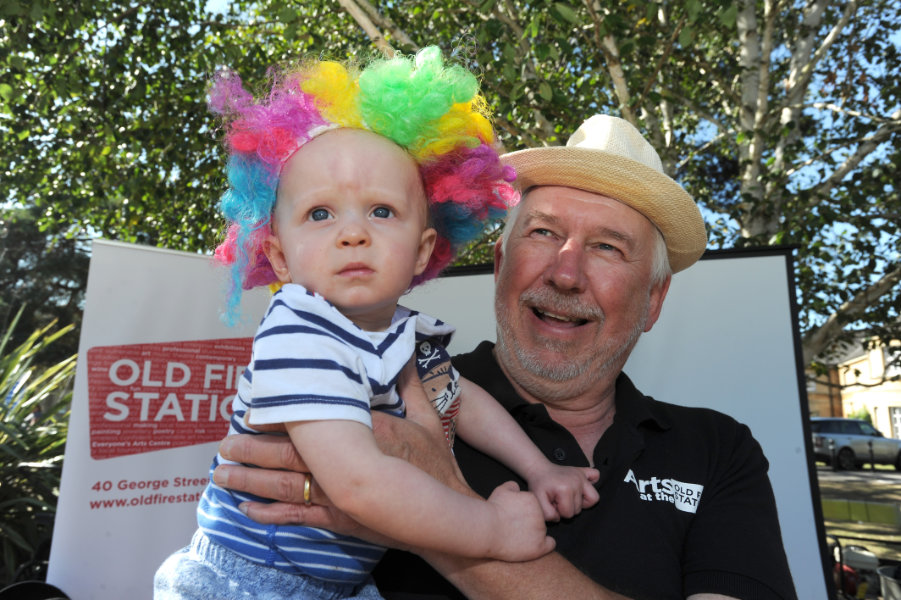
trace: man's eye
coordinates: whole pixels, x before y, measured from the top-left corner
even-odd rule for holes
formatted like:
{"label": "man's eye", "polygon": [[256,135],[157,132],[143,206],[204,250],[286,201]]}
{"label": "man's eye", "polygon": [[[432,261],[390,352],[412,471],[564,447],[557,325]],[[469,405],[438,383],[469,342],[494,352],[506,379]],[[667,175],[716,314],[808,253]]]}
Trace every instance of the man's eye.
{"label": "man's eye", "polygon": [[328,219],[330,215],[326,209],[322,208],[318,208],[311,211],[310,216],[311,221],[320,221]]}
{"label": "man's eye", "polygon": [[381,218],[390,218],[393,214],[392,209],[385,207],[376,207],[372,213],[374,217]]}

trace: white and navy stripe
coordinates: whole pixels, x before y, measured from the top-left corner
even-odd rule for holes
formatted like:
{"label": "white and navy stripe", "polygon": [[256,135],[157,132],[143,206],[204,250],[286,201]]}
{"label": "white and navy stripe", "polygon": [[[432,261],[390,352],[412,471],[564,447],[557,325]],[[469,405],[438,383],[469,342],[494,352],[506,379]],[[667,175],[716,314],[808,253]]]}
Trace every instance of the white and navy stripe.
{"label": "white and navy stripe", "polygon": [[[229,433],[257,433],[243,422],[246,411],[252,407],[251,418],[254,424],[277,423],[302,420],[352,420],[371,426],[371,409],[387,411],[402,417],[406,409],[396,390],[397,377],[413,353],[416,337],[428,336],[446,344],[454,329],[435,319],[398,306],[390,329],[378,333],[361,330],[328,302],[300,286],[288,284],[275,294],[255,337],[250,365],[238,383]],[[361,540],[310,527],[261,525],[242,514],[236,506],[246,500],[266,501],[253,496],[220,488],[210,481],[198,508],[198,524],[209,538],[255,563],[332,582],[360,584],[380,559],[384,549]],[[217,455],[211,469],[226,461]]]}

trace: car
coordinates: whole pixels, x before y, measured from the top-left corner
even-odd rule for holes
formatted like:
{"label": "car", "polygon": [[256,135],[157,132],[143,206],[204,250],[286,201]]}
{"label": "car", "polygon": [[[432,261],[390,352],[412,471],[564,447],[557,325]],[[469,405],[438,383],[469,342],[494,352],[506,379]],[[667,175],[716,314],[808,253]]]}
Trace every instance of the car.
{"label": "car", "polygon": [[810,421],[816,460],[825,462],[830,466],[834,460],[836,469],[849,470],[858,468],[864,463],[872,463],[893,465],[897,470],[901,470],[901,439],[887,438],[869,423],[858,419],[823,417],[812,417]]}

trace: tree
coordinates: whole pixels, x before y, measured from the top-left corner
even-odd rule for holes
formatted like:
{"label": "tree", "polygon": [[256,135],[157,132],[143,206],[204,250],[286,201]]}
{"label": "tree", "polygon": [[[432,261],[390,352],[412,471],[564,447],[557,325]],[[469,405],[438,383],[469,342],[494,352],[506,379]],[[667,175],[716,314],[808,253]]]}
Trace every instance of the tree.
{"label": "tree", "polygon": [[586,116],[598,112],[621,115],[645,132],[662,156],[667,172],[685,184],[701,205],[710,230],[710,248],[778,244],[795,245],[805,361],[828,363],[832,351],[867,331],[884,340],[900,337],[901,207],[897,188],[901,123],[897,68],[901,6],[887,0],[835,2],[688,0],[680,2],[566,2],[393,0],[374,5],[365,0],[233,1],[225,13],[208,13],[203,2],[105,0],[64,8],[34,2],[29,8],[12,0],[0,8],[7,70],[0,88],[0,138],[10,152],[0,157],[0,194],[36,209],[48,235],[90,234],[198,251],[213,247],[219,232],[213,209],[223,184],[213,125],[204,105],[205,82],[218,64],[231,65],[252,84],[262,82],[268,65],[306,52],[341,57],[375,51],[411,51],[436,43],[479,71],[508,150],[562,142]]}
{"label": "tree", "polygon": [[[26,341],[32,332],[54,321],[65,323],[76,327],[80,325],[88,265],[85,241],[75,238],[54,239],[42,233],[35,224],[35,209],[6,209],[0,219],[0,289],[4,290],[0,300],[0,331],[8,331],[10,345],[17,346]],[[67,336],[44,350],[35,360],[42,365],[54,364],[77,352],[78,336]],[[18,328],[9,327],[18,315]]]}
{"label": "tree", "polygon": [[[245,6],[236,4],[230,14],[212,14],[203,9],[206,2],[109,0],[74,3],[3,1],[0,8],[0,139],[5,146],[0,158],[0,324],[8,322],[22,304],[29,306],[13,338],[57,318],[64,323],[78,323],[86,282],[86,264],[91,238],[100,237],[192,251],[205,251],[215,245],[220,231],[215,204],[224,187],[222,155],[216,149],[214,125],[205,105],[206,83],[218,65],[231,64],[252,81],[262,79],[270,62],[331,42],[314,35],[296,37],[256,17],[235,16]],[[72,336],[53,349],[57,355],[76,349],[78,336]]]}
{"label": "tree", "polygon": [[366,0],[345,0],[349,13],[370,36],[396,40],[406,50],[416,49],[405,32],[417,32],[417,38],[452,45],[454,31],[474,37],[475,62],[481,65],[502,125],[518,148],[557,142],[593,111],[617,113],[646,132],[662,156],[667,172],[684,183],[706,211],[712,247],[788,244],[797,247],[804,362],[829,361],[843,345],[854,343],[864,329],[883,341],[901,337],[898,308],[901,304],[901,202],[897,188],[901,126],[898,71],[901,11],[896,3],[687,0],[683,2],[584,3],[491,1],[460,3],[467,9],[449,10],[446,2],[392,4],[378,13]]}

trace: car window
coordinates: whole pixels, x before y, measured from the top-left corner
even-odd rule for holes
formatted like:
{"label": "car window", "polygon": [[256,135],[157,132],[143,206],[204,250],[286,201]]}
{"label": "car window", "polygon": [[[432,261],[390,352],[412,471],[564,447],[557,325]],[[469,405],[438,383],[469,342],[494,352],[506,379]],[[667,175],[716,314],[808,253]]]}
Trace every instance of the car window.
{"label": "car window", "polygon": [[822,424],[824,423],[820,422],[811,422],[811,431],[814,433],[818,433],[822,431],[823,431]]}
{"label": "car window", "polygon": [[873,436],[882,436],[874,427],[867,423],[860,423],[860,427],[864,435]]}
{"label": "car window", "polygon": [[844,434],[859,435],[861,434],[859,421],[842,421],[840,425],[840,432]]}

